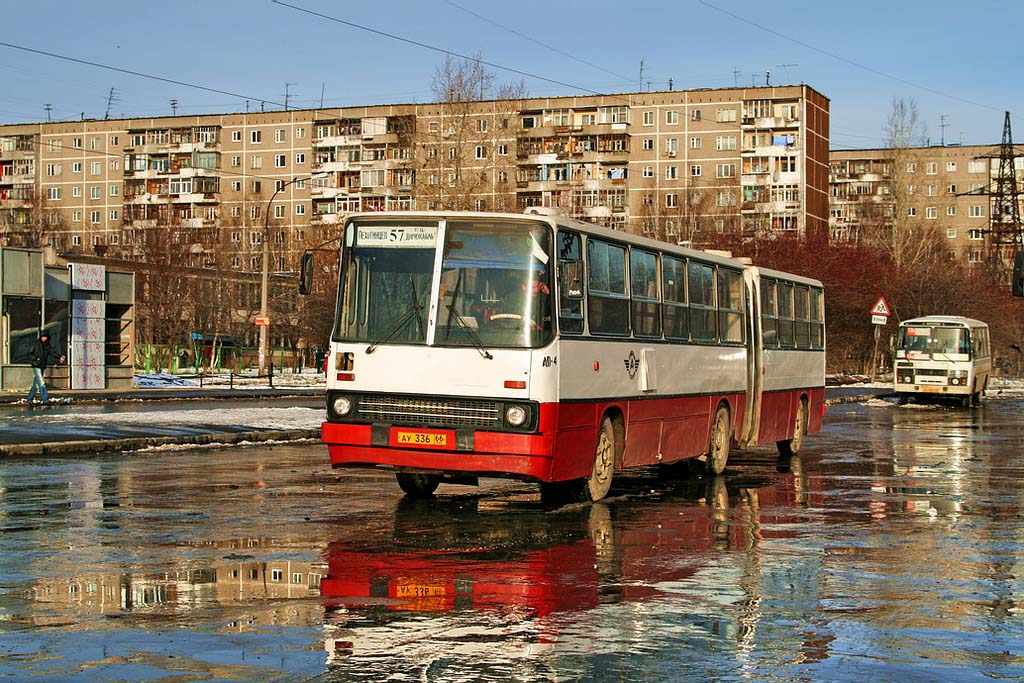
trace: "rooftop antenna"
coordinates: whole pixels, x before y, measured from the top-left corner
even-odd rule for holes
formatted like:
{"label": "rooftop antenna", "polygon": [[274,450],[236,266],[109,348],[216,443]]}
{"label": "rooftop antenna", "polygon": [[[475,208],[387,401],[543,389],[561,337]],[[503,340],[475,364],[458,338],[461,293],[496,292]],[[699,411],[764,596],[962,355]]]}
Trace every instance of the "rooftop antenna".
{"label": "rooftop antenna", "polygon": [[668,90],[671,91],[673,90],[673,80],[674,79],[670,78],[668,80]]}
{"label": "rooftop antenna", "polygon": [[945,147],[945,138],[944,136],[945,128],[950,125],[946,123],[947,115],[941,113],[940,118],[940,127],[941,131],[940,140],[941,146]]}
{"label": "rooftop antenna", "polygon": [[106,112],[104,118],[107,121],[110,117],[110,110],[114,102],[118,101],[115,88],[112,87],[109,92],[107,105]]}
{"label": "rooftop antenna", "polygon": [[734,82],[734,87],[738,87],[738,77],[740,73],[740,72],[735,66],[733,70]]}
{"label": "rooftop antenna", "polygon": [[765,75],[765,87],[770,86],[770,78],[771,72],[770,70],[766,70]]}
{"label": "rooftop antenna", "polygon": [[322,82],[321,94],[320,103],[320,107],[322,110],[323,106],[324,98],[325,86],[325,82]]}
{"label": "rooftop antenna", "polygon": [[177,115],[178,100],[176,99],[171,99],[170,101],[170,105],[172,109],[172,115],[175,116]]}
{"label": "rooftop antenna", "polygon": [[789,77],[788,73],[790,68],[799,66],[799,64],[793,63],[789,63],[785,64],[780,64],[775,67],[784,69],[784,78],[787,83],[789,82]]}
{"label": "rooftop antenna", "polygon": [[46,111],[47,117],[47,121],[49,122],[51,121],[51,117],[52,105],[48,103],[44,105],[44,110]]}
{"label": "rooftop antenna", "polygon": [[640,61],[640,90],[643,91],[644,76],[645,66],[645,60],[642,58]]}
{"label": "rooftop antenna", "polygon": [[286,81],[285,85],[284,104],[284,108],[286,112],[289,108],[290,90],[290,86],[294,85],[294,83],[287,83]]}

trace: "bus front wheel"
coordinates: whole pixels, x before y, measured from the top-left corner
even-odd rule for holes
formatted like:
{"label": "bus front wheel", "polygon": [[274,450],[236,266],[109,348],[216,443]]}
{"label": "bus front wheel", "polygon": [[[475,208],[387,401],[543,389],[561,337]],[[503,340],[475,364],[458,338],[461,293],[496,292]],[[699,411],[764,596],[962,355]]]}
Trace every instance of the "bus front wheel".
{"label": "bus front wheel", "polygon": [[424,498],[432,495],[438,487],[440,483],[440,476],[438,475],[407,473],[403,472],[397,472],[395,476],[398,484],[402,491],[410,498]]}
{"label": "bus front wheel", "polygon": [[605,416],[602,421],[595,449],[595,457],[591,475],[581,482],[581,499],[592,501],[602,500],[610,490],[616,458],[616,443],[614,426],[611,418]]}

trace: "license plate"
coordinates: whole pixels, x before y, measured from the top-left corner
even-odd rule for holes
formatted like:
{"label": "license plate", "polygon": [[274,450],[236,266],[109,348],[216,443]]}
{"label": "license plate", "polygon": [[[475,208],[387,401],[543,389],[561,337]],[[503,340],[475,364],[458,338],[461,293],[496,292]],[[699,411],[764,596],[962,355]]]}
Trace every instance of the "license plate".
{"label": "license plate", "polygon": [[412,584],[401,584],[396,586],[396,598],[406,598],[417,599],[443,596],[447,594],[447,589],[445,585],[425,584],[414,583]]}
{"label": "license plate", "polygon": [[396,437],[397,443],[403,445],[444,447],[448,445],[448,433],[439,433],[415,431],[398,431]]}
{"label": "license plate", "polygon": [[941,389],[938,387],[932,387],[926,386],[921,388],[921,391],[927,393],[941,393]]}

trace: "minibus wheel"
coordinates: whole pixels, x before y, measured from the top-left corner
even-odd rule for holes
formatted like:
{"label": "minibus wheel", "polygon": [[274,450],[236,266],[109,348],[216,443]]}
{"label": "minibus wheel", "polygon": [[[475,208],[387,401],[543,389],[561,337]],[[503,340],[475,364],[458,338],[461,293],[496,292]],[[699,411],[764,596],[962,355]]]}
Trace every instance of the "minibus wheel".
{"label": "minibus wheel", "polygon": [[395,476],[398,484],[402,491],[410,498],[421,498],[431,496],[438,487],[440,483],[440,475],[421,474],[401,472],[397,472]]}
{"label": "minibus wheel", "polygon": [[610,417],[604,416],[602,421],[595,449],[594,464],[590,476],[583,480],[581,496],[584,500],[595,501],[603,499],[610,489],[616,460],[616,442],[614,425]]}

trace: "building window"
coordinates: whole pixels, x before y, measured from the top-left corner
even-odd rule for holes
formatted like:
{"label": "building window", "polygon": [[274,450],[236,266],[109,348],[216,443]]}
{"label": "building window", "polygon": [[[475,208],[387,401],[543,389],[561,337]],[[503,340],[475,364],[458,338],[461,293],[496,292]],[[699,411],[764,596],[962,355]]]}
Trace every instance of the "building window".
{"label": "building window", "polygon": [[261,156],[257,155],[252,155],[251,160],[250,169],[257,169],[261,168],[262,164]]}
{"label": "building window", "polygon": [[955,172],[957,169],[957,161],[947,161],[946,166],[946,172]]}
{"label": "building window", "polygon": [[300,216],[305,215],[305,208],[306,208],[304,204],[297,204],[295,207],[295,215]]}
{"label": "building window", "polygon": [[235,131],[232,131],[231,140],[234,142],[241,142],[241,131],[237,130],[233,130]]}
{"label": "building window", "polygon": [[256,144],[260,144],[262,141],[262,130],[252,130],[251,133],[251,143]]}
{"label": "building window", "polygon": [[508,154],[508,144],[499,144],[497,150],[499,155],[504,156]]}
{"label": "building window", "polygon": [[110,161],[109,166],[110,171],[119,171],[120,169],[120,161],[118,160],[114,160]]}
{"label": "building window", "polygon": [[642,142],[642,150],[654,150],[654,138],[645,138]]}
{"label": "building window", "polygon": [[119,213],[117,209],[112,209],[109,213],[109,217],[110,221],[117,221],[119,216]]}
{"label": "building window", "polygon": [[233,155],[231,158],[231,167],[241,167],[241,155]]}
{"label": "building window", "polygon": [[101,221],[101,211],[95,210],[90,212],[90,222],[93,224],[99,224]]}
{"label": "building window", "polygon": [[274,206],[274,218],[276,219],[285,218],[285,213],[286,207],[282,204],[278,204]]}
{"label": "building window", "polygon": [[486,133],[488,130],[488,123],[486,119],[478,119],[478,132],[482,133]]}
{"label": "building window", "polygon": [[72,196],[78,198],[76,197],[81,197],[81,187],[79,186],[74,186],[72,189]]}
{"label": "building window", "polygon": [[926,219],[937,219],[937,207],[926,207],[925,211],[925,215]]}
{"label": "building window", "polygon": [[982,173],[986,172],[987,166],[987,162],[983,160],[972,160],[968,162],[968,173]]}
{"label": "building window", "polygon": [[475,159],[480,160],[487,158],[487,150],[485,146],[479,146],[479,145],[475,147]]}
{"label": "building window", "polygon": [[983,262],[983,251],[979,249],[975,249],[970,251],[968,255],[968,259],[969,263],[979,263]]}
{"label": "building window", "polygon": [[81,222],[82,218],[82,212],[78,210],[77,210],[73,212],[72,218],[73,222]]}
{"label": "building window", "polygon": [[666,180],[674,180],[678,179],[678,166],[671,165],[666,167],[666,175],[665,173]]}
{"label": "building window", "polygon": [[98,186],[90,186],[90,199],[97,200],[101,198],[101,188]]}
{"label": "building window", "polygon": [[669,193],[665,195],[666,204],[666,208],[676,208],[678,205],[678,195],[675,193]]}
{"label": "building window", "polygon": [[984,216],[984,207],[981,205],[973,205],[969,207],[969,217],[974,218],[979,218]]}
{"label": "building window", "polygon": [[282,154],[278,154],[274,156],[274,164],[275,168],[282,168],[286,166],[286,155]]}
{"label": "building window", "polygon": [[718,122],[736,122],[736,108],[729,108],[727,109],[718,109],[716,113],[716,118]]}
{"label": "building window", "polygon": [[109,196],[114,197],[119,196],[119,185],[114,184],[109,187]]}
{"label": "building window", "polygon": [[643,126],[650,126],[654,125],[654,111],[644,111],[642,116]]}
{"label": "building window", "polygon": [[678,138],[668,138],[666,141],[666,145],[665,150],[667,156],[672,157],[676,156],[678,149]]}
{"label": "building window", "polygon": [[298,164],[304,164],[305,162],[305,154],[303,153],[297,153],[295,156],[295,163]]}
{"label": "building window", "polygon": [[102,172],[102,162],[92,162],[90,166],[92,175],[100,175]]}
{"label": "building window", "polygon": [[275,192],[283,191],[286,185],[286,181],[278,179],[274,181],[274,186]]}
{"label": "building window", "polygon": [[955,184],[948,184],[947,189],[947,193],[952,194],[956,194],[957,192],[957,185]]}
{"label": "building window", "polygon": [[119,144],[119,140],[118,136],[114,135],[116,136],[110,136],[109,143],[110,146],[118,146]]}
{"label": "building window", "polygon": [[61,188],[57,187],[51,187],[47,189],[47,200],[60,200],[61,198],[62,192]]}
{"label": "building window", "polygon": [[82,166],[81,162],[73,162],[72,167],[72,171],[75,173],[80,173],[82,170]]}
{"label": "building window", "polygon": [[716,136],[716,149],[720,151],[725,150],[736,150],[736,136]]}
{"label": "building window", "polygon": [[61,175],[61,164],[47,164],[46,176],[57,176]]}
{"label": "building window", "polygon": [[908,207],[907,212],[907,216],[910,217],[915,217],[917,214],[916,207]]}
{"label": "building window", "polygon": [[701,121],[702,115],[700,109],[696,109],[691,111],[691,121],[698,122],[696,121]]}
{"label": "building window", "polygon": [[275,142],[280,143],[285,142],[287,138],[286,135],[286,129],[275,129]]}
{"label": "building window", "polygon": [[906,168],[906,172],[908,173],[912,173],[916,172],[917,168],[917,164],[913,162],[909,163],[907,163]]}
{"label": "building window", "polygon": [[735,206],[735,194],[730,191],[722,191],[717,194],[716,201],[716,205],[720,207]]}
{"label": "building window", "polygon": [[947,208],[946,215],[952,217],[957,215],[957,207],[955,206],[948,206]]}
{"label": "building window", "polygon": [[970,240],[979,241],[984,239],[984,230],[975,228],[973,229],[969,229],[968,234]]}
{"label": "building window", "polygon": [[716,168],[716,177],[721,178],[726,178],[735,177],[736,173],[736,163],[727,163],[725,164],[718,164]]}
{"label": "building window", "polygon": [[691,164],[691,177],[698,177],[702,175],[702,169],[700,164]]}
{"label": "building window", "polygon": [[241,191],[241,181],[231,181],[230,185],[232,191],[239,192]]}
{"label": "building window", "polygon": [[937,162],[928,162],[926,166],[926,174],[932,175],[937,174]]}
{"label": "building window", "polygon": [[642,172],[642,177],[649,178],[654,176],[654,166],[644,166]]}
{"label": "building window", "polygon": [[261,181],[257,180],[252,182],[252,192],[257,194],[261,193]]}
{"label": "building window", "polygon": [[690,138],[690,149],[700,149],[702,144],[700,137],[695,136]]}
{"label": "building window", "polygon": [[73,148],[77,149],[81,149],[82,147],[82,139],[78,137],[74,138],[73,139],[73,145],[72,143]]}
{"label": "building window", "polygon": [[677,125],[679,122],[679,112],[675,110],[666,111],[666,125]]}
{"label": "building window", "polygon": [[81,236],[79,235],[73,235],[72,238],[72,245],[75,246],[80,246],[81,244]]}

